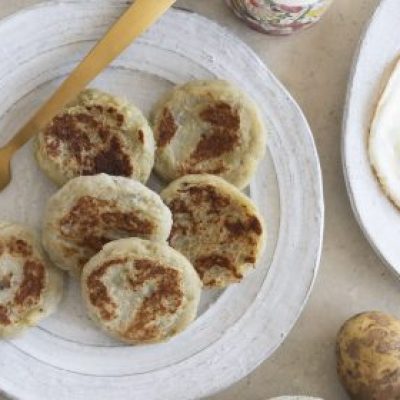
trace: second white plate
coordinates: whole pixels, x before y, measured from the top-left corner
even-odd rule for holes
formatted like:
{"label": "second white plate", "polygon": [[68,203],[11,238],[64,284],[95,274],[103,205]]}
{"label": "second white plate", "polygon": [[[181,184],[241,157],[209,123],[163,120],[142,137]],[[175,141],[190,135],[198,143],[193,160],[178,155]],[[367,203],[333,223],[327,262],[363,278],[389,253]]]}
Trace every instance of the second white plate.
{"label": "second white plate", "polygon": [[391,71],[400,54],[400,2],[396,0],[382,0],[375,13],[364,36],[354,64],[352,76],[349,86],[346,110],[343,129],[342,152],[343,165],[348,191],[355,215],[367,238],[375,250],[386,263],[400,276],[400,212],[386,197],[373,173],[369,162],[367,150],[367,142],[370,126],[377,103]]}

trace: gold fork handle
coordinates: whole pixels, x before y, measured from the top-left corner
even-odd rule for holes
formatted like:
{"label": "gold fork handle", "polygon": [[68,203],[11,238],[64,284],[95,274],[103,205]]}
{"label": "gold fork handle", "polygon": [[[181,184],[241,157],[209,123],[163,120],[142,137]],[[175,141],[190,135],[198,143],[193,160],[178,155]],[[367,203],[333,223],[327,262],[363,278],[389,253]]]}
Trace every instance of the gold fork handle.
{"label": "gold fork handle", "polygon": [[51,97],[38,111],[35,115],[16,135],[8,144],[7,147],[17,149],[24,145],[28,140],[46,126],[68,102],[72,100],[107,66],[131,44],[133,40],[139,36],[145,31],[164,13],[171,7],[176,0],[136,0],[112,27],[103,38],[74,70]]}

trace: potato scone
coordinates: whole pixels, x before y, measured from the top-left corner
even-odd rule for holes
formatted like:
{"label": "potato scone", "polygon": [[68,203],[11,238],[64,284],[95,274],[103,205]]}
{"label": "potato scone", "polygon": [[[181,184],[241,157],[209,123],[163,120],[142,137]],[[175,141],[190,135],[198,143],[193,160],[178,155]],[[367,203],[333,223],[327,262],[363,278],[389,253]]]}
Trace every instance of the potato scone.
{"label": "potato scone", "polygon": [[161,193],[161,197],[171,210],[173,215],[173,226],[169,241],[170,245],[188,258],[194,266],[203,282],[204,286],[221,288],[242,280],[247,271],[252,268],[262,254],[265,245],[266,231],[263,219],[253,202],[235,187],[219,177],[207,174],[185,176],[173,182]]}
{"label": "potato scone", "polygon": [[131,344],[150,343],[165,341],[185,329],[196,317],[201,291],[201,282],[194,268],[185,257],[164,243],[153,242],[137,238],[129,238],[112,242],[104,246],[103,250],[93,257],[84,267],[81,279],[83,297],[87,307],[89,315],[93,321],[112,337]]}
{"label": "potato scone", "polygon": [[166,241],[170,233],[172,222],[171,212],[164,204],[159,196],[139,182],[128,178],[110,176],[103,173],[95,176],[79,177],[73,179],[65,185],[49,200],[45,213],[43,223],[43,244],[51,259],[57,266],[70,272],[75,276],[79,275],[84,264],[108,242],[126,237],[140,237],[160,241]]}
{"label": "potato scone", "polygon": [[160,102],[153,113],[152,120],[157,146],[155,168],[157,173],[166,180],[170,181],[187,174],[195,174],[206,173],[218,175],[240,188],[247,186],[253,175],[259,162],[264,157],[266,146],[266,133],[261,114],[256,104],[243,92],[228,82],[219,80],[193,81],[177,87]]}
{"label": "potato scone", "polygon": [[0,338],[10,337],[20,333],[24,330],[39,323],[44,318],[54,312],[62,296],[63,288],[62,274],[51,265],[41,248],[39,241],[31,231],[25,227],[1,221],[0,226]]}
{"label": "potato scone", "polygon": [[61,186],[74,177],[82,175],[94,175],[102,173],[133,178],[145,183],[150,175],[154,162],[155,143],[152,131],[147,121],[141,112],[133,105],[121,99],[95,89],[87,89],[80,94],[77,99],[68,105],[37,137],[35,148],[36,157],[41,168],[56,184]]}

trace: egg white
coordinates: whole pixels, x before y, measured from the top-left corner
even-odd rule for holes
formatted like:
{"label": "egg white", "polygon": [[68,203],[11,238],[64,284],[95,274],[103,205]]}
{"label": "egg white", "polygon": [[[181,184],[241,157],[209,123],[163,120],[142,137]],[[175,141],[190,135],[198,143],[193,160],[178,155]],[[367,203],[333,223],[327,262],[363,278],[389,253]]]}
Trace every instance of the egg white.
{"label": "egg white", "polygon": [[370,162],[379,181],[385,193],[394,204],[400,208],[400,58],[393,71],[377,107],[370,130],[369,141],[369,156]]}

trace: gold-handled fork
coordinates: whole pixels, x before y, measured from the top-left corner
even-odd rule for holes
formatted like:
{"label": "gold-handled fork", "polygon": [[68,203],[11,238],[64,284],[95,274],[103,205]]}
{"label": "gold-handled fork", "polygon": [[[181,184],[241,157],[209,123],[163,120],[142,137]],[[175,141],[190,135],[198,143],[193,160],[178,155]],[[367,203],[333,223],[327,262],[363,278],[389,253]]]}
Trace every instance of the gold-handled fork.
{"label": "gold-handled fork", "polygon": [[11,160],[15,152],[49,123],[66,104],[72,100],[106,67],[118,56],[140,35],[170,8],[176,0],[136,0],[76,68],[51,97],[8,143],[8,144],[0,149],[0,192],[8,185],[11,179]]}

